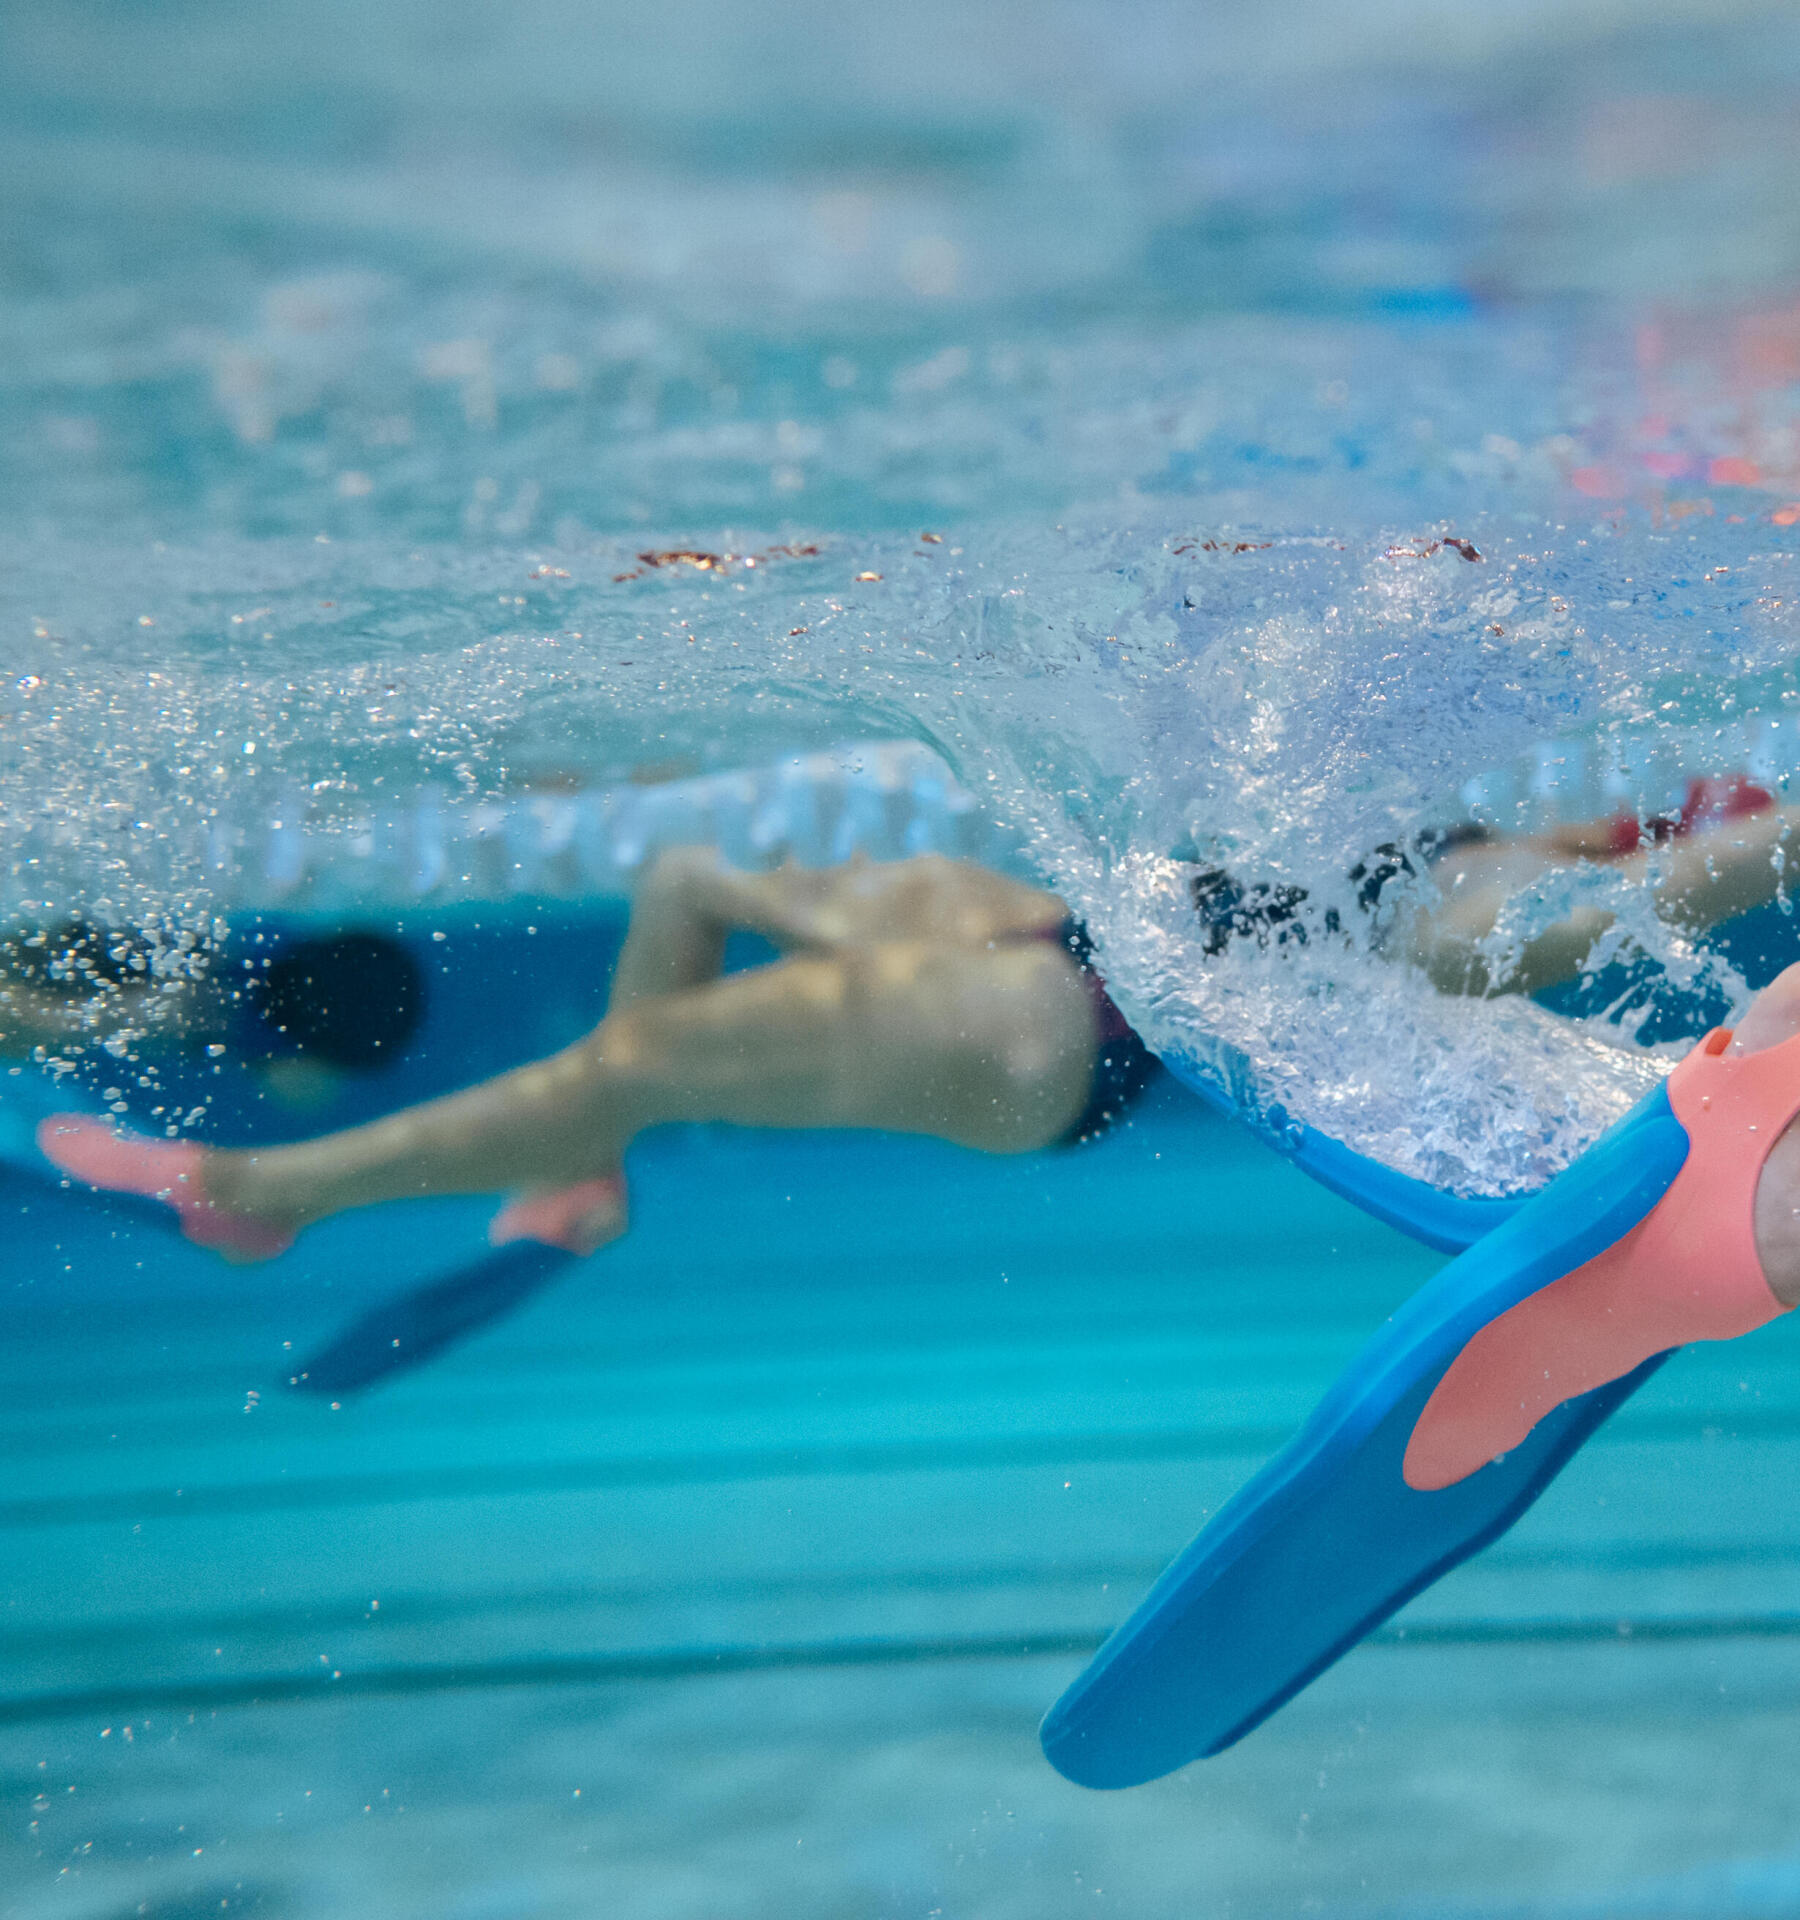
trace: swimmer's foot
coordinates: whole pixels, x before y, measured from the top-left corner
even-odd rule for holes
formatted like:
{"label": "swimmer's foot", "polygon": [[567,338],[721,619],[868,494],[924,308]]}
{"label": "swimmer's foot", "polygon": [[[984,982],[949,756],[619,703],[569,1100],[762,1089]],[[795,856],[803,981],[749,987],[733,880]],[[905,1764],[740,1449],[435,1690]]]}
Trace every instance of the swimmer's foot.
{"label": "swimmer's foot", "polygon": [[47,1159],[69,1176],[101,1190],[159,1199],[173,1210],[186,1237],[237,1262],[273,1258],[293,1244],[294,1228],[240,1209],[218,1204],[207,1190],[207,1168],[218,1156],[195,1142],[158,1140],[122,1131],[84,1115],[68,1114],[45,1119],[37,1130],[37,1144]]}
{"label": "swimmer's foot", "polygon": [[1675,1179],[1649,1213],[1609,1248],[1501,1314],[1473,1338],[1443,1375],[1413,1430],[1402,1468],[1407,1485],[1423,1491],[1451,1486],[1518,1445],[1555,1406],[1624,1375],[1651,1356],[1697,1340],[1732,1339],[1759,1327],[1800,1301],[1800,1128],[1791,1127],[1800,1102],[1800,968],[1789,969],[1759,997],[1737,1031],[1710,1034],[1669,1077],[1669,1102],[1689,1139],[1688,1155]]}
{"label": "swimmer's foot", "polygon": [[626,1190],[623,1174],[613,1174],[559,1189],[530,1192],[509,1203],[490,1223],[489,1240],[495,1247],[528,1238],[579,1255],[588,1255],[625,1233],[628,1223]]}

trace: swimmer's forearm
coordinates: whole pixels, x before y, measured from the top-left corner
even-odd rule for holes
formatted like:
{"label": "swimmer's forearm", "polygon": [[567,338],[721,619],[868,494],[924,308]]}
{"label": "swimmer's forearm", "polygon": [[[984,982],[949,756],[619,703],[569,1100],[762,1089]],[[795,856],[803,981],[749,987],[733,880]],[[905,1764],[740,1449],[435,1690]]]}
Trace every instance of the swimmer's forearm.
{"label": "swimmer's forearm", "polygon": [[1472,849],[1467,856],[1442,862],[1435,875],[1441,897],[1433,907],[1416,909],[1398,929],[1400,950],[1425,972],[1439,991],[1454,996],[1481,997],[1506,993],[1533,993],[1577,974],[1595,942],[1612,922],[1612,914],[1592,909],[1577,912],[1543,930],[1516,949],[1503,955],[1492,950],[1491,941],[1507,905],[1518,893],[1538,880],[1548,865],[1536,850],[1517,845]]}
{"label": "swimmer's forearm", "polygon": [[0,988],[0,1058],[29,1058],[39,1047],[55,1049],[71,1043],[90,1040],[135,1019],[142,1013],[135,994],[131,1003],[114,991],[98,1007],[90,997],[69,997],[13,981]]}
{"label": "swimmer's forearm", "polygon": [[1660,854],[1653,898],[1660,917],[1689,931],[1701,932],[1774,900],[1791,863],[1800,855],[1800,809],[1779,809],[1733,822],[1676,842]]}
{"label": "swimmer's forearm", "polygon": [[[1537,935],[1501,972],[1483,951],[1511,895],[1533,876],[1519,874],[1510,857],[1489,853],[1439,873],[1443,904],[1414,918],[1405,943],[1410,956],[1443,992],[1464,995],[1538,992],[1577,976],[1587,963],[1595,942],[1614,924],[1614,914],[1597,908],[1580,910]],[[1789,861],[1800,857],[1800,810],[1784,809],[1732,822],[1651,853],[1642,851],[1606,864],[1629,886],[1648,886],[1653,907],[1661,920],[1696,935],[1774,899]]]}
{"label": "swimmer's forearm", "polygon": [[1529,941],[1498,970],[1479,942],[1494,930],[1495,916],[1490,914],[1480,931],[1443,927],[1421,917],[1410,955],[1441,993],[1467,997],[1486,997],[1502,994],[1534,994],[1575,977],[1585,965],[1597,940],[1613,925],[1613,914],[1588,908],[1552,925]]}

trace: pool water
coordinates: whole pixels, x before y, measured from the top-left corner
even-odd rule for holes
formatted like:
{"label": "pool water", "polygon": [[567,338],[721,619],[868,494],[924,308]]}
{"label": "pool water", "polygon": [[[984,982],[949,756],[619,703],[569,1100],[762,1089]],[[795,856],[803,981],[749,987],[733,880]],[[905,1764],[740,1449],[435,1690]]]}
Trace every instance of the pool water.
{"label": "pool water", "polygon": [[[396,931],[431,969],[433,1017],[414,1054],[375,1081],[286,1105],[229,1061],[132,1074],[90,1049],[75,1084],[138,1120],[244,1141],[341,1125],[558,1046],[598,1015],[650,815],[685,808],[737,858],[826,860],[851,816],[878,852],[961,847],[1059,888],[1088,921],[1119,1004],[1251,1124],[1234,1125],[1164,1078],[1120,1131],[1081,1150],[1001,1161],[902,1138],[670,1129],[632,1152],[632,1233],[436,1361],[336,1404],[287,1385],[308,1354],[372,1306],[481,1254],[487,1203],[423,1202],[328,1222],[267,1267],[228,1269],[147,1218],[10,1169],[0,1187],[6,1631],[0,1641],[0,1920],[588,1920],[1065,1920],[1065,1916],[1763,1916],[1800,1908],[1791,1751],[1800,1688],[1795,1331],[1681,1355],[1599,1435],[1528,1518],[1231,1752],[1140,1791],[1084,1794],[1043,1763],[1036,1720],[1162,1567],[1439,1260],[1311,1184],[1270,1145],[1295,1116],[1394,1169],[1479,1194],[1542,1181],[1659,1074],[1694,1018],[1729,1015],[1792,947],[1788,899],[1710,947],[1678,939],[1603,872],[1553,874],[1519,914],[1604,904],[1641,949],[1629,1006],[1601,979],[1558,1005],[1450,1002],[1360,949],[1205,958],[1181,878],[1200,857],[1334,904],[1355,861],[1396,832],[1473,813],[1504,827],[1678,800],[1687,773],[1743,767],[1791,800],[1800,770],[1794,532],[1800,525],[1800,29],[1786,4],[1534,0],[1119,8],[1091,0],[878,9],[313,0],[278,10],[46,1],[0,12],[0,875],[9,925],[83,911],[235,957],[269,934],[344,921]],[[53,1095],[32,1065],[0,1077],[0,1150]],[[804,791],[816,837],[764,833],[767,794]]]}

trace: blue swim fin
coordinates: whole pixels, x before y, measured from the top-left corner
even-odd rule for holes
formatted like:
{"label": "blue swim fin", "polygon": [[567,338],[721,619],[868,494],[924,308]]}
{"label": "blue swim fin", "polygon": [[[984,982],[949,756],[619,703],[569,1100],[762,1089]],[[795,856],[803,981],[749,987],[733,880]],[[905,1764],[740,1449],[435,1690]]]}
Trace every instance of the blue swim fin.
{"label": "blue swim fin", "polygon": [[[323,1346],[289,1375],[290,1385],[303,1392],[329,1397],[356,1391],[421,1364],[519,1307],[531,1296],[564,1275],[579,1256],[532,1240],[521,1240],[444,1272],[375,1306]],[[10,1089],[0,1108],[0,1175],[13,1174],[46,1186],[82,1192],[37,1149],[36,1130],[39,1120],[73,1108],[66,1090],[27,1083]],[[177,1218],[162,1201],[130,1194],[86,1189],[83,1202],[98,1211],[144,1224],[172,1237],[180,1235]]]}
{"label": "blue swim fin", "polygon": [[1137,1785],[1232,1746],[1410,1599],[1503,1533],[1526,1511],[1598,1426],[1670,1356],[1656,1354],[1627,1375],[1558,1406],[1518,1447],[1447,1489],[1415,1492],[1402,1478],[1402,1461],[1416,1421],[1440,1379],[1476,1332],[1537,1290],[1593,1258],[1646,1216],[1666,1192],[1689,1154],[1688,1137],[1660,1086],[1568,1170],[1431,1280],[1399,1310],[1329,1392],[1300,1433],[1231,1500],[1170,1567],[1049,1712],[1040,1731],[1046,1757],[1069,1780],[1098,1789]]}
{"label": "blue swim fin", "polygon": [[[1484,1197],[1459,1195],[1396,1171],[1308,1125],[1290,1119],[1278,1132],[1265,1124],[1255,1128],[1259,1136],[1320,1184],[1385,1223],[1440,1252],[1459,1253],[1503,1224],[1533,1196],[1529,1194]],[[1247,1116],[1216,1074],[1173,1050],[1161,1056],[1172,1075],[1215,1110],[1243,1123]]]}

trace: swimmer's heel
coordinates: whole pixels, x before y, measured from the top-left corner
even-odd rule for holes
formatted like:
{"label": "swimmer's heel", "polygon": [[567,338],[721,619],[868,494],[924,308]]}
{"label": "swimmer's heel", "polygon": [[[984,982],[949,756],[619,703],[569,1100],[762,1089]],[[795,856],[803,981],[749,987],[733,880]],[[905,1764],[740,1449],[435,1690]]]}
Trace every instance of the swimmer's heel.
{"label": "swimmer's heel", "polygon": [[292,1389],[332,1398],[364,1389],[415,1367],[516,1309],[576,1264],[576,1255],[531,1241],[518,1241],[425,1285],[381,1303],[300,1364],[288,1379]]}
{"label": "swimmer's heel", "polygon": [[1689,1154],[1688,1136],[1659,1087],[1561,1177],[1440,1273],[1399,1310],[1330,1391],[1299,1434],[1229,1503],[1167,1570],[1046,1716],[1040,1735],[1050,1763],[1076,1784],[1113,1789],[1142,1783],[1232,1746],[1410,1599],[1504,1532],[1527,1510],[1594,1430],[1669,1356],[1657,1353],[1628,1374],[1556,1407],[1517,1448],[1449,1487],[1421,1492],[1406,1485],[1401,1467],[1416,1421],[1440,1379],[1477,1331],[1530,1295],[1593,1258],[1640,1222],[1665,1194]]}

